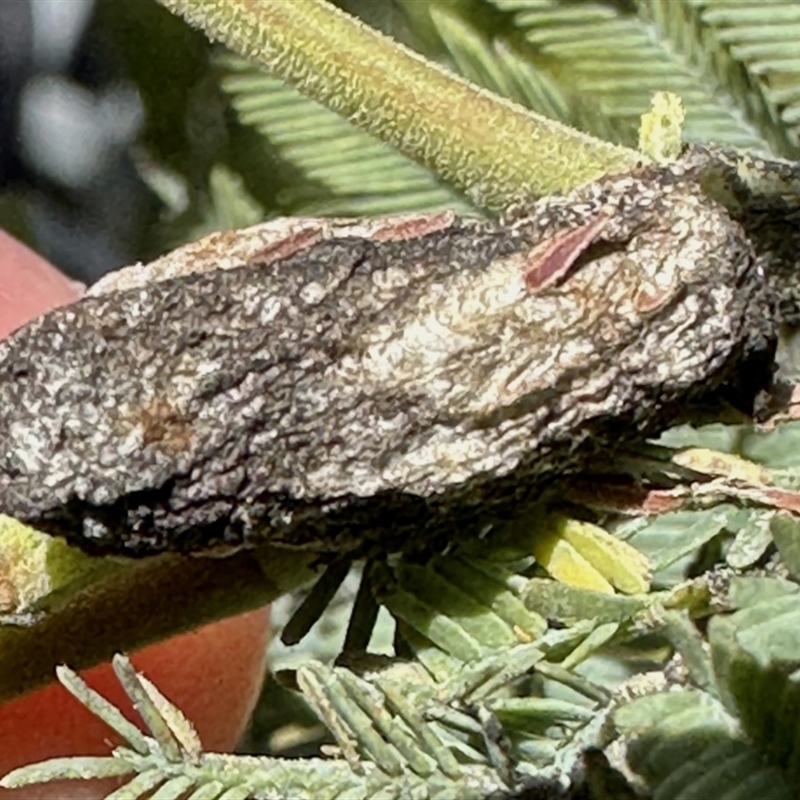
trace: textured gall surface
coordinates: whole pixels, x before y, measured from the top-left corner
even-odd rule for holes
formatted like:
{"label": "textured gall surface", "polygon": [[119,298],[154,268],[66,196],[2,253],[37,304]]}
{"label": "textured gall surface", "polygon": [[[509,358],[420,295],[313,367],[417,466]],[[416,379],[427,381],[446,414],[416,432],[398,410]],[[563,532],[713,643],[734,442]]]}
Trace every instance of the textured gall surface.
{"label": "textured gall surface", "polygon": [[506,224],[458,219],[450,215],[357,222],[286,220],[192,244],[151,265],[121,271],[75,305],[46,314],[0,344],[0,510],[94,551],[142,555],[168,549],[188,552],[223,544],[277,542],[338,552],[402,547],[502,520],[536,497],[551,477],[578,469],[600,451],[664,426],[691,398],[708,393],[748,365],[769,359],[773,331],[763,276],[764,259],[725,208],[705,196],[690,166],[606,178],[569,196],[541,201],[527,216]]}

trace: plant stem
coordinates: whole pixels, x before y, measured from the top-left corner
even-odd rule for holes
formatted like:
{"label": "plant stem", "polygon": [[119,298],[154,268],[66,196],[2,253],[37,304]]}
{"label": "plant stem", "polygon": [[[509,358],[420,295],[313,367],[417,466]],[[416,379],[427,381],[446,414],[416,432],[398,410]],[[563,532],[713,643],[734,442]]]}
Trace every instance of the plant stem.
{"label": "plant stem", "polygon": [[538,115],[463,80],[356,20],[323,0],[159,0],[163,5],[242,55],[258,63],[299,90],[419,162],[487,208],[497,210],[549,194],[565,192],[609,172],[629,169],[643,157],[634,151],[604,142]]}
{"label": "plant stem", "polygon": [[71,597],[61,608],[45,615],[39,622],[27,627],[0,626],[0,702],[52,681],[56,664],[67,663],[77,671],[111,659],[116,652],[134,650],[204,624],[265,605],[305,581],[313,574],[309,568],[315,554],[265,547],[258,551],[247,551],[225,558],[196,558],[172,555],[138,561],[125,569],[112,570],[110,575]]}

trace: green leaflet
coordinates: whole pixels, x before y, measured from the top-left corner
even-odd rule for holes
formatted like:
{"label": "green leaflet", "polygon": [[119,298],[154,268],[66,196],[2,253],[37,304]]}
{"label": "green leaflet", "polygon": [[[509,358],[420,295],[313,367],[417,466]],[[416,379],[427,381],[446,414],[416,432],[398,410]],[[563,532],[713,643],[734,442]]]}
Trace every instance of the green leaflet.
{"label": "green leaflet", "polygon": [[800,573],[800,525],[795,517],[785,514],[772,519],[770,525],[770,531],[780,554],[791,576],[796,579]]}
{"label": "green leaflet", "polygon": [[[775,798],[794,797],[792,788],[800,784],[800,669],[800,596],[775,579],[749,579],[749,583],[738,586],[730,598],[745,601],[748,605],[730,616],[714,616],[709,627],[710,660],[716,680],[706,692],[691,689],[641,698],[622,706],[613,716],[617,731],[629,741],[628,758],[631,767],[646,778],[654,789],[653,798],[700,798],[713,791],[713,796],[732,800],[754,796]],[[722,703],[714,696],[718,690]]]}
{"label": "green leaflet", "polygon": [[717,617],[712,622],[709,634],[718,674],[722,673],[723,691],[738,713],[744,733],[768,762],[783,769],[795,786],[800,780],[800,750],[798,746],[800,718],[800,596],[792,595],[765,601],[738,612],[729,618]]}
{"label": "green leaflet", "polygon": [[713,797],[717,800],[746,800],[753,797],[787,800],[795,795],[779,769],[764,765],[757,752],[737,736],[736,723],[712,697],[699,691],[686,691],[673,694],[659,694],[639,699],[621,708],[614,716],[614,723],[623,736],[630,739],[628,758],[631,767],[645,778],[653,789],[652,800],[687,800]]}

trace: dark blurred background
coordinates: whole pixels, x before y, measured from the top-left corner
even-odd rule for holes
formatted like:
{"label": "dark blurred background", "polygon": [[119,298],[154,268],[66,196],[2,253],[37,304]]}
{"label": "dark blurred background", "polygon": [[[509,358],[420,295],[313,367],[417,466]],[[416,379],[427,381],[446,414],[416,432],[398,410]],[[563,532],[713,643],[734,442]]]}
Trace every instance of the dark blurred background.
{"label": "dark blurred background", "polygon": [[[272,192],[269,165],[254,154],[265,145],[251,132],[240,127],[221,96],[210,60],[211,44],[152,0],[1,0],[0,5],[0,224],[72,276],[90,283],[110,269],[158,254],[185,238],[202,220],[210,170],[213,164],[235,161],[237,172],[251,176],[248,189],[269,205]],[[252,144],[238,148],[233,143],[238,137]]]}

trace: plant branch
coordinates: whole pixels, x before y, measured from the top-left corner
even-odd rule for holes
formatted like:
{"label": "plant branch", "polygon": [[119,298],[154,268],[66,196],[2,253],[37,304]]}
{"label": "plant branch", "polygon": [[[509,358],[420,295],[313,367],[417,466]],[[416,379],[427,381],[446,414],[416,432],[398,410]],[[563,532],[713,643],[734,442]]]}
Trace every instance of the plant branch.
{"label": "plant branch", "polygon": [[549,194],[563,193],[607,173],[631,168],[642,156],[634,151],[604,142],[538,115],[463,80],[321,0],[160,0],[166,7],[245,57],[252,59],[304,93],[419,162],[471,196],[479,205],[497,210]]}
{"label": "plant branch", "polygon": [[120,649],[129,652],[184,631],[267,604],[312,577],[308,566],[315,555],[266,547],[259,551],[247,551],[225,558],[197,558],[169,555],[135,562],[125,568],[114,562],[105,562],[108,569],[100,570],[96,581],[30,626],[0,626],[0,702],[51,682],[56,664],[67,663],[78,670],[109,660]]}

